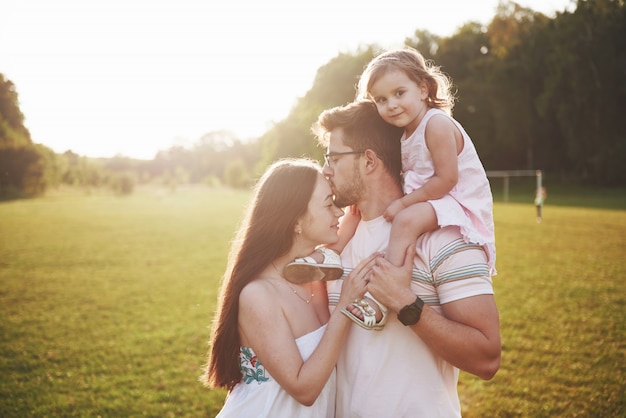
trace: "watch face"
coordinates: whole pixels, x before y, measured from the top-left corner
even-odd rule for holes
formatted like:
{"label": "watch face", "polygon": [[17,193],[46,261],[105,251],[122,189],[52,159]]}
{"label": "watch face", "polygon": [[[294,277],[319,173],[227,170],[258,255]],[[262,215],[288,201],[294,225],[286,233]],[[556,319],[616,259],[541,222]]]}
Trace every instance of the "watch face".
{"label": "watch face", "polygon": [[419,320],[421,312],[415,307],[411,306],[409,310],[408,308],[403,315],[403,319],[405,323],[414,324]]}
{"label": "watch face", "polygon": [[423,301],[418,297],[416,301],[413,304],[405,306],[399,313],[398,318],[403,325],[412,325],[418,322],[420,318],[423,304]]}

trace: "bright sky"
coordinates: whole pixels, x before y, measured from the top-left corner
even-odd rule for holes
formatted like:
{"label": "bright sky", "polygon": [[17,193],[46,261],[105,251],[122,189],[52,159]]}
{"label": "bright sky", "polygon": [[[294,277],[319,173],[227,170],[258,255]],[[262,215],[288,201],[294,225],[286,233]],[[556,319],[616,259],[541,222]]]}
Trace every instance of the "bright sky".
{"label": "bright sky", "polygon": [[[354,52],[361,45],[377,44],[385,48],[398,47],[419,28],[443,36],[452,35],[462,24],[472,21],[488,23],[495,13],[498,0],[433,0],[427,1],[387,0],[368,3],[361,0],[226,0],[0,0],[0,72],[16,85],[22,112],[33,140],[61,153],[69,149],[79,154],[94,157],[111,157],[118,154],[130,157],[152,159],[157,152],[173,145],[190,145],[206,133],[222,129],[230,130],[242,139],[260,136],[274,123],[285,118],[296,101],[310,89],[317,70],[340,52]],[[519,4],[552,16],[554,11],[562,11],[570,5],[570,0],[518,0]]]}

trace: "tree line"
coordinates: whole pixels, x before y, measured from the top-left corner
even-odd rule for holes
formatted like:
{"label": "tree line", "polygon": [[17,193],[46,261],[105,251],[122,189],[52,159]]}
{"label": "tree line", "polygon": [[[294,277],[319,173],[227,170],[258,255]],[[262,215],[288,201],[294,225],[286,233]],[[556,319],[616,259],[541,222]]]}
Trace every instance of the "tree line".
{"label": "tree line", "polygon": [[[626,186],[626,172],[621,168],[626,156],[626,135],[620,121],[626,113],[626,8],[623,0],[577,0],[575,10],[561,12],[552,18],[509,1],[501,1],[493,18],[487,26],[469,21],[449,37],[441,37],[420,29],[405,39],[405,45],[416,48],[452,78],[457,96],[454,117],[461,122],[472,138],[486,170],[541,169],[552,177],[599,186]],[[71,150],[59,155],[41,144],[33,144],[20,109],[15,86],[0,73],[0,198],[35,196],[63,183],[86,187],[110,187],[118,193],[129,193],[136,183],[155,182],[174,187],[182,183],[226,184],[235,187],[246,187],[269,164],[280,157],[307,156],[321,160],[323,151],[316,146],[309,128],[323,109],[348,103],[354,99],[356,83],[366,63],[381,51],[377,45],[366,45],[350,53],[341,53],[319,68],[312,86],[304,96],[298,99],[286,118],[276,123],[262,137],[246,142],[225,131],[209,132],[190,147],[173,147],[160,151],[151,161],[135,160],[121,156],[108,159],[91,159],[74,154]]]}

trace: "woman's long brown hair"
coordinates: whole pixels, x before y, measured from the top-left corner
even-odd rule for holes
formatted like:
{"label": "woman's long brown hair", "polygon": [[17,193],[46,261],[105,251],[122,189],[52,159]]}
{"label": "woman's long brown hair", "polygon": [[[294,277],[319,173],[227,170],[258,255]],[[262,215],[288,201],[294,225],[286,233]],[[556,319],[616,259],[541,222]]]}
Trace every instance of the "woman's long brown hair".
{"label": "woman's long brown hair", "polygon": [[306,213],[308,205],[321,169],[318,163],[305,159],[285,159],[277,162],[270,166],[255,186],[253,196],[230,251],[227,269],[223,277],[218,302],[218,307],[212,329],[207,368],[200,380],[208,387],[224,387],[230,390],[242,379],[239,365],[239,349],[241,344],[238,328],[239,295],[243,288],[249,283],[275,259],[287,253],[292,246],[295,238],[295,227],[299,219]]}

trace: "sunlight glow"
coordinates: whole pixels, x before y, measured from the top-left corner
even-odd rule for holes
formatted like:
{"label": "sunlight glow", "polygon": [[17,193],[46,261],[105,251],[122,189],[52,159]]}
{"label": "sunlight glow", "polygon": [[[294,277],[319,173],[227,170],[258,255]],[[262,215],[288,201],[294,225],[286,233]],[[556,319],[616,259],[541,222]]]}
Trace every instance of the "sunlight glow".
{"label": "sunlight glow", "polygon": [[[3,20],[0,30],[0,72],[16,85],[22,111],[34,142],[42,143],[59,153],[69,149],[82,155],[108,157],[118,154],[139,158],[153,158],[156,152],[176,144],[189,145],[208,132],[223,129],[230,130],[243,139],[259,136],[276,122],[284,118],[299,97],[311,87],[316,71],[340,52],[354,52],[360,45],[376,44],[386,48],[399,46],[419,28],[444,36],[450,35],[461,25],[470,21],[488,22],[495,12],[498,0],[469,2],[464,0],[442,0],[438,2],[413,2],[408,6],[404,0],[393,0],[370,5],[354,0],[339,1],[322,0],[305,4],[297,2],[238,0],[219,2],[196,0],[63,0],[52,2],[45,0],[2,0]],[[571,2],[536,0],[517,3],[548,14],[563,9]]]}

